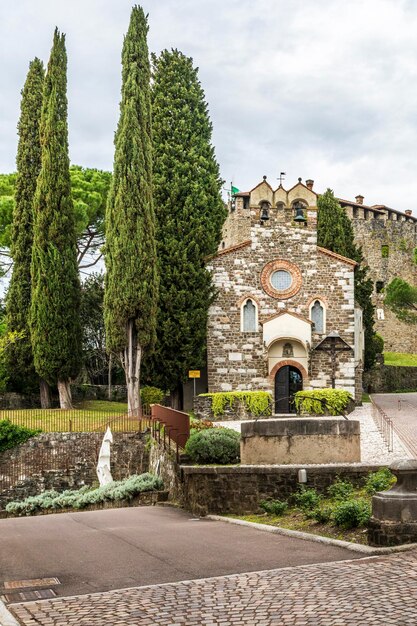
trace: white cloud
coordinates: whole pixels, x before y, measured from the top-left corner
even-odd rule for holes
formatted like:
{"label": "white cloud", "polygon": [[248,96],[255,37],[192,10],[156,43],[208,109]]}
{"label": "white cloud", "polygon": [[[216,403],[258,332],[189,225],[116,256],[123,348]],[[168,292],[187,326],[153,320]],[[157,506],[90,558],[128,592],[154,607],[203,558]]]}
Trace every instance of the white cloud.
{"label": "white cloud", "polygon": [[[265,173],[273,184],[280,171],[286,171],[289,187],[299,176],[315,179],[318,191],[331,186],[338,196],[352,198],[360,192],[368,203],[384,203],[401,209],[412,208],[417,194],[417,179],[414,175],[417,134],[417,4],[403,0],[291,0],[208,0],[202,3],[191,0],[146,0],[143,4],[150,17],[149,47],[154,52],[175,46],[194,58],[206,93],[214,127],[214,140],[223,178],[243,189],[252,187]],[[111,169],[113,157],[113,136],[117,121],[120,86],[120,58],[123,35],[127,28],[131,5],[127,0],[17,0],[0,8],[0,59],[4,69],[0,99],[0,171],[10,171],[14,165],[19,100],[29,61],[37,54],[47,61],[55,24],[67,34],[69,67],[70,153],[74,163]]]}

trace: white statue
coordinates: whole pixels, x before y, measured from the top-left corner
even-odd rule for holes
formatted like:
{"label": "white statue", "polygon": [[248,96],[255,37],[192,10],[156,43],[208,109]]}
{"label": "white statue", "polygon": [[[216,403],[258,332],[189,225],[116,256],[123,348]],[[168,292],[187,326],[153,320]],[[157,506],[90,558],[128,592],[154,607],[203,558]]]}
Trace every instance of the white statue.
{"label": "white statue", "polygon": [[103,438],[102,444],[100,450],[97,467],[96,470],[100,485],[103,486],[113,481],[110,468],[110,446],[113,442],[113,436],[110,427],[108,427]]}

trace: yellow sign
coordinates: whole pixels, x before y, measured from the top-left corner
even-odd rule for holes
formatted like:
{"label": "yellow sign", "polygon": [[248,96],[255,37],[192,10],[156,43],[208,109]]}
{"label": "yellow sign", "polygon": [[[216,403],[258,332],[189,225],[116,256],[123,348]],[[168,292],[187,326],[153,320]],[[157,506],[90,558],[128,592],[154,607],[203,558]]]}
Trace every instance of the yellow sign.
{"label": "yellow sign", "polygon": [[188,378],[200,378],[200,370],[189,370],[188,376],[190,377]]}

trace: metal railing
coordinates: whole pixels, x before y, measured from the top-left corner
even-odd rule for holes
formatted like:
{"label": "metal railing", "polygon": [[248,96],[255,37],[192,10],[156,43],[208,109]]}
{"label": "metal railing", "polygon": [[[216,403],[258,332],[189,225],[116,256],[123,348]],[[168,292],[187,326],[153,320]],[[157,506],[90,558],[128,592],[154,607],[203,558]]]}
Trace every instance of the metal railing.
{"label": "metal railing", "polygon": [[0,410],[0,420],[9,420],[14,424],[45,432],[104,432],[109,424],[114,432],[134,432],[142,429],[142,420],[151,418],[149,408],[138,415],[137,411],[106,413],[95,410],[72,409],[68,410],[58,409],[22,409]]}
{"label": "metal railing", "polygon": [[175,453],[177,461],[179,463],[180,456],[184,451],[185,445],[190,435],[190,419],[189,414],[157,404],[151,405],[151,435],[156,441],[165,448]]}
{"label": "metal railing", "polygon": [[372,407],[372,415],[375,423],[377,427],[381,434],[382,438],[388,449],[388,452],[393,452],[394,448],[394,432],[392,419],[388,417],[384,410],[376,403],[374,399],[370,396]]}
{"label": "metal railing", "polygon": [[[127,413],[120,416],[102,416],[98,424],[89,420],[84,428],[82,420],[77,422],[77,429],[71,431],[67,427],[67,422],[63,422],[61,431],[54,430],[50,432],[80,433],[79,446],[79,451],[68,441],[68,437],[48,437],[46,433],[38,438],[31,438],[25,443],[0,453],[0,497],[5,492],[17,486],[20,482],[28,479],[37,480],[44,480],[48,484],[48,476],[56,472],[68,474],[78,467],[84,473],[88,471],[94,476],[103,434],[109,425],[113,433],[151,433],[152,423],[150,416],[143,415],[139,416]],[[28,426],[27,418],[23,423]],[[15,415],[15,424],[19,421]]]}

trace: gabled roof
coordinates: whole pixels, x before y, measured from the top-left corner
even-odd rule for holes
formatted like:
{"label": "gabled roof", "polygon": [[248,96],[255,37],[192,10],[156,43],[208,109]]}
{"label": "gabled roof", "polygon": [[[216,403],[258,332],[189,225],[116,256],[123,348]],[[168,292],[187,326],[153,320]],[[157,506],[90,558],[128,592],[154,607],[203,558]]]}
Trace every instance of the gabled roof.
{"label": "gabled roof", "polygon": [[[305,184],[300,181],[299,180],[296,184],[287,191],[288,194],[294,189],[299,186],[301,186],[305,188],[307,190],[312,193],[317,197],[318,197],[318,195],[313,189],[309,189]],[[278,187],[276,191],[280,188]]]}
{"label": "gabled roof", "polygon": [[356,266],[357,262],[353,260],[343,256],[339,254],[324,248],[317,246],[317,251],[328,256],[336,259],[349,265]]}
{"label": "gabled roof", "polygon": [[339,198],[335,198],[340,204],[345,205],[362,208],[368,210],[370,210],[376,213],[383,214],[385,213],[381,209],[374,205],[372,206],[359,203]]}
{"label": "gabled roof", "polygon": [[207,258],[206,260],[208,259],[215,258],[245,247],[251,244],[251,240],[247,240],[240,243],[221,250]]}
{"label": "gabled roof", "polygon": [[265,178],[251,189],[249,193],[251,193],[260,186],[264,184],[266,184],[270,189],[273,194],[273,190],[271,186],[267,180],[266,181],[266,176]]}
{"label": "gabled roof", "polygon": [[283,309],[283,310],[279,312],[272,315],[260,323],[263,325],[268,322],[281,316],[287,314],[303,321],[312,325],[313,323],[310,319],[294,312],[292,312],[286,309]]}

